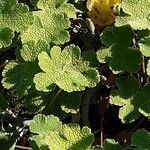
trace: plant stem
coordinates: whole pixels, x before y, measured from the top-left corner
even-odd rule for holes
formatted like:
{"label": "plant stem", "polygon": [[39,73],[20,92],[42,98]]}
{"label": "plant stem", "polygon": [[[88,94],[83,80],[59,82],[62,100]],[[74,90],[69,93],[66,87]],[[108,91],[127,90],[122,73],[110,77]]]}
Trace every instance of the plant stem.
{"label": "plant stem", "polygon": [[100,121],[100,145],[102,148],[103,144],[103,116]]}
{"label": "plant stem", "polygon": [[5,63],[4,62],[1,66],[0,64],[0,69],[6,66],[9,62],[10,61],[6,60]]}
{"label": "plant stem", "polygon": [[32,150],[32,148],[28,147],[27,147],[16,145],[15,148],[20,149],[28,150]]}

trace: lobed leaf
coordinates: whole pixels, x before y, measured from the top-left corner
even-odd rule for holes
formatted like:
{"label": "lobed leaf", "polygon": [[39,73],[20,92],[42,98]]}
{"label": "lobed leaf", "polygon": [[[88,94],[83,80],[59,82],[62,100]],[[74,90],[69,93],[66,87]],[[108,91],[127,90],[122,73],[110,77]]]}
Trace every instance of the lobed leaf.
{"label": "lobed leaf", "polygon": [[34,11],[33,14],[35,19],[33,24],[22,36],[22,41],[23,43],[27,43],[30,41],[34,41],[35,43],[40,40],[45,40],[49,43],[59,44],[63,44],[68,41],[69,41],[69,34],[67,30],[70,26],[69,18],[74,18],[75,16],[75,8],[65,0],[56,0],[58,1],[52,0],[39,0],[37,4],[39,11]]}
{"label": "lobed leaf", "polygon": [[138,149],[149,150],[150,146],[150,134],[147,130],[143,129],[141,129],[137,130],[135,133],[133,133],[131,141],[131,145],[137,148]]}
{"label": "lobed leaf", "polygon": [[24,61],[28,62],[27,61],[33,62],[31,61],[36,61],[38,57],[38,53],[39,54],[43,51],[44,51],[48,52],[49,50],[49,46],[47,42],[43,40],[41,40],[37,41],[36,45],[34,42],[35,41],[31,41],[23,45],[21,50],[19,52]]}
{"label": "lobed leaf", "polygon": [[119,117],[123,123],[128,123],[133,121],[139,117],[140,113],[142,113],[145,117],[150,116],[150,98],[148,93],[150,92],[150,85],[148,84],[146,85],[142,88],[140,88],[140,84],[139,80],[134,77],[130,75],[131,76],[125,77],[121,77],[117,79],[117,82],[116,82],[119,89],[117,90],[113,90],[111,94],[111,96],[110,103],[116,105],[121,106],[120,110],[119,111]]}
{"label": "lobed leaf", "polygon": [[26,94],[28,89],[30,88],[33,83],[33,79],[35,74],[37,73],[39,69],[37,65],[33,62],[29,62],[25,63],[13,62],[13,61],[11,62],[5,66],[5,67],[2,73],[3,78],[2,81],[1,81],[4,88],[9,89],[16,88],[18,92],[18,94],[22,95]]}
{"label": "lobed leaf", "polygon": [[32,144],[34,149],[37,150],[44,148],[48,150],[57,150],[55,149],[64,150],[72,150],[79,149],[88,150],[90,147],[93,141],[93,135],[88,127],[83,127],[81,130],[78,124],[66,124],[62,125],[58,118],[51,115],[52,116],[37,115],[33,120],[31,123],[31,131],[36,132],[38,132],[39,135],[35,135],[32,140],[31,144]]}
{"label": "lobed leaf", "polygon": [[50,57],[46,52],[42,52],[38,57],[39,61],[39,65],[43,72],[36,74],[34,78],[34,82],[37,90],[47,92],[53,90],[56,84],[58,86],[65,91],[69,92],[76,91],[81,91],[85,89],[85,87],[94,87],[99,81],[100,80],[98,72],[95,68],[90,68],[88,64],[88,62],[82,61],[80,49],[79,48],[74,46],[75,45],[71,45],[67,47],[61,52],[61,51],[60,47],[53,47],[50,52]]}
{"label": "lobed leaf", "polygon": [[0,48],[6,47],[9,46],[12,42],[12,38],[14,37],[14,33],[13,32],[10,28],[4,27],[5,28],[0,28]]}
{"label": "lobed leaf", "polygon": [[122,3],[122,8],[124,12],[127,15],[124,15],[124,14],[116,19],[116,23],[115,24],[116,26],[120,26],[128,24],[131,25],[132,28],[136,30],[139,29],[139,30],[146,29],[150,29],[150,12],[146,10],[150,10],[150,0],[144,1],[146,0],[124,0]]}
{"label": "lobed leaf", "polygon": [[[115,27],[108,29],[103,32],[101,36],[101,40],[104,45],[106,45],[107,48],[102,50],[103,51],[99,50],[97,53],[97,56],[100,62],[102,62],[101,60],[101,56],[100,54],[105,52],[106,53],[104,57],[105,60],[108,57],[110,57],[110,61],[109,66],[114,73],[124,72],[127,71],[132,73],[137,72],[139,68],[142,61],[142,56],[139,50],[139,49],[129,47],[132,42],[134,34],[130,26],[123,26],[121,27]],[[126,38],[121,38],[124,37]]]}
{"label": "lobed leaf", "polygon": [[28,6],[25,5],[21,3],[18,3],[18,0],[0,0],[0,29],[4,27],[5,27],[9,28],[14,31],[21,32],[21,33],[28,29],[29,26],[32,25],[33,21],[33,16],[31,12],[29,12],[29,10]]}

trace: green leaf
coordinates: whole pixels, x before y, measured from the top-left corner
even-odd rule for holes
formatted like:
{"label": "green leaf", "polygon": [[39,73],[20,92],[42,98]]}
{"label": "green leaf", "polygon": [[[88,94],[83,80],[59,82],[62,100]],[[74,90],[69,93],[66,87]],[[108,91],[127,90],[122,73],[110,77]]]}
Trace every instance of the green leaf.
{"label": "green leaf", "polygon": [[95,146],[93,146],[89,149],[92,150],[103,150],[101,146],[97,145]]}
{"label": "green leaf", "polygon": [[17,3],[19,2],[16,0],[1,0],[0,3],[0,28],[7,27],[13,30],[14,31],[21,32],[21,33],[28,29],[29,26],[32,25],[33,21],[33,16],[31,12],[29,12],[29,10],[28,6],[25,5],[21,3]]}
{"label": "green leaf", "polygon": [[147,73],[150,77],[150,61],[149,59],[147,66]]}
{"label": "green leaf", "polygon": [[43,111],[47,113],[45,114],[52,114],[59,117],[60,118],[64,117],[65,113],[71,113],[75,114],[79,112],[79,109],[81,101],[81,98],[82,94],[81,96],[82,91],[81,93],[77,92],[75,92],[69,93],[61,90],[57,90],[55,89],[54,91],[50,92],[46,98],[47,103],[46,107],[47,108]]}
{"label": "green leaf", "polygon": [[[111,52],[111,56],[109,65],[111,69],[114,73],[117,73],[127,71],[132,73],[137,72],[139,68],[142,61],[142,56],[139,50],[140,49],[132,48],[129,46],[131,45],[133,38],[134,34],[130,26],[124,26],[120,27],[116,27],[112,28],[109,30],[108,29],[103,32],[101,36],[101,40],[103,44],[107,46],[105,53],[107,54],[104,58],[109,56],[110,57],[109,53]],[[101,63],[101,58],[100,54],[102,55],[104,52],[104,48],[102,52],[101,54],[100,51],[98,51],[97,56],[99,52],[100,53],[99,56],[98,56]],[[110,48],[110,52],[108,52],[108,48]],[[126,38],[121,38],[124,37]]]}
{"label": "green leaf", "polygon": [[66,124],[62,125],[58,118],[51,115],[52,116],[37,115],[33,120],[31,123],[31,127],[30,128],[32,132],[35,132],[39,134],[34,136],[31,144],[34,143],[34,146],[36,145],[36,147],[33,147],[36,150],[42,149],[42,146],[44,149],[44,146],[46,150],[58,150],[56,149],[63,150],[74,150],[78,149],[87,150],[90,148],[92,143],[94,139],[94,137],[91,131],[88,127],[83,127],[81,130],[78,124]]}
{"label": "green leaf", "polygon": [[36,114],[41,112],[45,107],[46,101],[47,101],[46,97],[41,94],[42,93],[34,92],[33,91],[29,93],[28,94],[25,98],[25,100],[24,104],[28,112],[31,113]]}
{"label": "green leaf", "polygon": [[54,115],[47,116],[41,115],[43,114],[39,114],[34,117],[34,118],[31,122],[30,126],[30,130],[35,133],[41,134],[45,134],[51,132],[53,132],[61,130],[62,126],[62,124],[59,120],[59,118],[52,116]]}
{"label": "green leaf", "polygon": [[128,123],[132,122],[140,116],[138,109],[140,107],[140,103],[136,105],[132,105],[133,101],[136,101],[136,98],[134,98],[139,89],[140,85],[140,81],[134,77],[133,76],[129,76],[127,77],[123,77],[117,78],[117,79],[116,83],[119,89],[117,90],[113,90],[111,94],[110,103],[116,105],[121,106],[120,110],[119,111],[119,117],[123,123]]}
{"label": "green leaf", "polygon": [[143,88],[139,88],[140,86],[140,81],[134,77],[133,76],[130,76],[126,77],[118,77],[116,83],[119,89],[117,90],[113,90],[111,94],[111,96],[110,103],[116,105],[121,106],[120,110],[119,111],[119,117],[123,123],[129,123],[133,121],[139,117],[139,112],[145,116],[148,117],[150,116],[150,98],[149,94],[150,90],[150,84],[145,85]]}
{"label": "green leaf", "polygon": [[140,48],[140,50],[144,56],[149,57],[150,57],[150,37],[146,37],[142,39],[141,40],[139,44]]}
{"label": "green leaf", "polygon": [[96,52],[97,58],[98,59],[100,63],[105,63],[110,61],[111,57],[111,48],[110,47],[108,48],[104,48],[100,49]]}
{"label": "green leaf", "polygon": [[83,60],[89,62],[89,66],[91,67],[95,67],[95,68],[99,66],[99,62],[96,55],[94,51],[87,51],[82,53]]}
{"label": "green leaf", "polygon": [[133,133],[131,141],[131,145],[139,149],[144,150],[149,150],[150,148],[150,134],[147,130],[143,129],[140,129],[138,130],[134,133]]}
{"label": "green leaf", "polygon": [[0,28],[0,48],[9,46],[12,42],[12,37],[13,39],[14,35],[13,31],[9,28]]}
{"label": "green leaf", "polygon": [[0,133],[0,145],[1,149],[6,150],[14,150],[14,142],[15,142],[13,138],[12,139],[11,134],[7,133]]}
{"label": "green leaf", "polygon": [[75,113],[79,112],[79,109],[81,101],[81,94],[75,92],[71,93],[63,92],[59,95],[61,108],[64,112],[69,113],[77,114]]}
{"label": "green leaf", "polygon": [[2,82],[4,88],[8,89],[15,88],[17,89],[18,93],[18,94],[23,95],[26,93],[27,93],[27,91],[31,86],[33,84],[33,80],[34,76],[38,71],[39,69],[37,65],[33,62],[22,63],[14,62],[13,61],[11,62],[5,66],[5,67],[2,73],[3,78],[1,82]]}
{"label": "green leaf", "polygon": [[150,93],[149,95],[150,91],[150,84],[147,84],[140,90],[139,91],[135,96],[133,100],[131,102],[133,106],[138,106],[139,108],[139,112],[143,114],[144,116],[149,117],[150,115]]}
{"label": "green leaf", "polygon": [[30,41],[29,43],[23,45],[22,49],[20,50],[20,54],[24,60],[25,61],[33,61],[37,60],[38,56],[38,54],[39,54],[43,51],[44,51],[48,52],[49,50],[49,46],[47,42],[42,40],[39,40],[35,45],[34,41]]}
{"label": "green leaf", "polygon": [[69,32],[65,29],[68,29],[70,26],[69,18],[74,18],[75,16],[75,10],[74,6],[68,3],[67,4],[67,0],[39,0],[37,4],[37,6],[39,9],[39,11],[35,11],[33,12],[34,16],[34,22],[32,26],[22,35],[22,42],[25,43],[29,42],[30,41],[34,41],[35,43],[40,40],[45,40],[49,43],[59,44],[63,44],[68,41],[69,41]]}
{"label": "green leaf", "polygon": [[110,139],[106,139],[104,142],[103,146],[103,150],[123,150],[123,147],[117,142],[114,141],[116,140]]}
{"label": "green leaf", "polygon": [[144,30],[139,30],[137,34],[137,36],[139,39],[147,37],[150,35],[150,30],[146,29]]}
{"label": "green leaf", "polygon": [[55,85],[59,86],[59,87],[65,91],[69,92],[76,91],[81,91],[85,89],[87,87],[94,87],[99,81],[100,80],[98,71],[96,69],[92,68],[89,67],[88,62],[82,61],[80,49],[73,45],[72,45],[65,47],[62,53],[60,47],[55,46],[51,49],[50,53],[50,57],[46,52],[42,52],[39,56],[39,65],[43,72],[36,74],[34,80],[35,85],[37,90],[47,92],[53,90]]}
{"label": "green leaf", "polygon": [[127,24],[131,25],[132,28],[137,30],[138,28],[139,30],[146,29],[150,29],[150,12],[146,10],[150,10],[150,0],[144,1],[146,0],[124,0],[122,3],[122,7],[123,11],[128,15],[123,15],[117,18],[116,21],[115,25],[118,26],[126,25]]}

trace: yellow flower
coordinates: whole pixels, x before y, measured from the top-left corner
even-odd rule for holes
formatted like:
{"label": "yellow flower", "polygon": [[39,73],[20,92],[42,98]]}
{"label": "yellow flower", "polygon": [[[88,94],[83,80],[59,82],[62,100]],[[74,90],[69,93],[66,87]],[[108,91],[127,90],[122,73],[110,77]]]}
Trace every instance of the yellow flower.
{"label": "yellow flower", "polygon": [[121,0],[89,0],[87,1],[88,15],[91,19],[95,25],[102,26],[110,25],[114,23],[116,16],[116,14],[114,10],[115,6],[119,5],[121,2]]}

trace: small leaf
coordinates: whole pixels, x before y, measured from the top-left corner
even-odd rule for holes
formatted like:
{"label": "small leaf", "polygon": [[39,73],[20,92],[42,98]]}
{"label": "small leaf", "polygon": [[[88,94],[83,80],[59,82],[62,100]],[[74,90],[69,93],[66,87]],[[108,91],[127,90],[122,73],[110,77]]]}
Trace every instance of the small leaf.
{"label": "small leaf", "polygon": [[146,37],[142,39],[141,40],[139,44],[140,48],[140,50],[144,56],[149,57],[150,57],[150,37]]}
{"label": "small leaf", "polygon": [[12,37],[13,39],[14,35],[13,31],[9,28],[0,28],[0,48],[9,46],[12,42]]}
{"label": "small leaf", "polygon": [[111,48],[101,48],[103,49],[99,49],[96,54],[97,55],[97,59],[98,59],[100,63],[105,63],[110,61],[111,57],[111,50],[110,52]]}
{"label": "small leaf", "polygon": [[138,130],[134,133],[133,134],[131,141],[131,145],[137,148],[138,149],[145,150],[149,150],[150,148],[150,134],[147,130],[143,129],[140,129]]}
{"label": "small leaf", "polygon": [[7,133],[0,133],[0,145],[1,149],[6,150],[14,150],[14,145],[15,141],[14,140],[11,136],[11,134]]}
{"label": "small leaf", "polygon": [[104,142],[103,146],[103,150],[123,150],[123,147],[117,142],[114,141],[116,140],[110,139],[106,139]]}
{"label": "small leaf", "polygon": [[139,108],[139,112],[143,114],[144,116],[149,117],[150,115],[150,93],[149,95],[150,91],[150,84],[147,84],[140,90],[139,91],[131,102],[133,106],[138,106]]}

